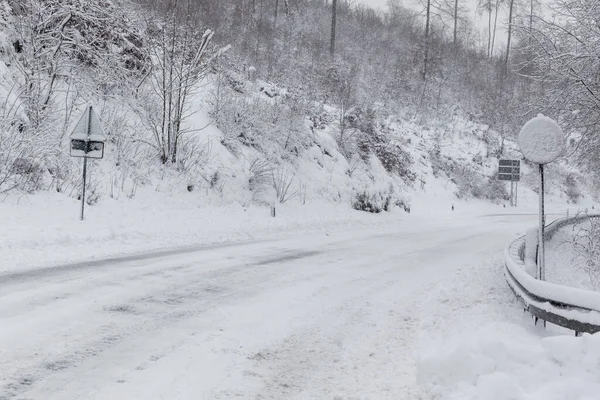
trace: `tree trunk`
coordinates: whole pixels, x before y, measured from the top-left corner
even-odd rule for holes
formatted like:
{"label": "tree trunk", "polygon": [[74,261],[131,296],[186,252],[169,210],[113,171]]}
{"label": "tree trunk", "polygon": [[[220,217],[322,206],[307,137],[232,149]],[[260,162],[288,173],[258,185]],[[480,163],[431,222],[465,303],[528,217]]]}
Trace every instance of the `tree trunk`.
{"label": "tree trunk", "polygon": [[334,56],[335,52],[336,30],[337,14],[337,0],[332,0],[332,17],[331,36],[330,53],[332,57]]}
{"label": "tree trunk", "polygon": [[458,5],[459,1],[457,0],[455,0],[454,11],[454,23],[453,42],[454,46],[456,47],[457,43],[457,38],[458,18]]}
{"label": "tree trunk", "polygon": [[491,0],[488,0],[487,7],[488,5],[488,36],[487,51],[487,55],[489,58],[491,54],[490,52],[491,44],[492,24],[492,13]]}
{"label": "tree trunk", "polygon": [[497,24],[498,14],[500,4],[500,0],[496,0],[495,6],[495,10],[494,25],[492,38],[490,54],[490,57],[493,57],[493,55],[495,44],[495,40],[497,28]]}
{"label": "tree trunk", "polygon": [[531,0],[530,3],[530,7],[529,26],[529,45],[531,46],[532,31],[533,23],[534,2],[534,0]]}
{"label": "tree trunk", "polygon": [[274,24],[276,27],[278,15],[278,10],[279,0],[275,0],[275,4],[274,19]]}
{"label": "tree trunk", "polygon": [[508,31],[507,44],[506,56],[505,65],[505,75],[509,74],[508,73],[509,62],[510,52],[511,43],[512,27],[513,8],[514,4],[514,0],[510,0],[509,7]]}
{"label": "tree trunk", "polygon": [[425,45],[424,64],[422,74],[424,81],[427,77],[428,68],[429,48],[429,36],[430,30],[431,0],[427,0],[426,16],[425,39]]}

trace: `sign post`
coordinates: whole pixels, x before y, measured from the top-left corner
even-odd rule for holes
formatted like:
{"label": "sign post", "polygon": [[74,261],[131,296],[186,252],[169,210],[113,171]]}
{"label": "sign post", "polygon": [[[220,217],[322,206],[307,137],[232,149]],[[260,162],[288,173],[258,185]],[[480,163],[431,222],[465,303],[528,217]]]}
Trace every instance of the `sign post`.
{"label": "sign post", "polygon": [[539,164],[539,174],[540,178],[539,189],[539,236],[538,259],[538,279],[545,280],[545,233],[544,229],[545,225],[545,209],[544,198],[545,194],[544,179],[544,164]]}
{"label": "sign post", "polygon": [[80,218],[82,222],[84,220],[85,204],[86,189],[87,173],[87,164],[88,158],[84,156],[83,161],[83,171],[82,186],[81,205],[81,209]]}
{"label": "sign post", "polygon": [[511,180],[510,198],[510,206],[513,207],[514,207],[514,180]]}
{"label": "sign post", "polygon": [[516,207],[517,203],[516,198],[517,198],[518,182],[520,179],[520,160],[504,160],[499,160],[498,180],[508,180],[511,182],[511,186],[510,203],[511,207]]}
{"label": "sign post", "polygon": [[513,197],[513,207],[517,207],[518,206],[518,202],[517,201],[519,198],[519,181],[521,178],[521,166],[520,161],[518,166],[513,165],[513,176],[516,176],[515,183],[515,193]]}
{"label": "sign post", "polygon": [[540,114],[526,123],[520,131],[518,141],[521,151],[528,160],[539,165],[540,184],[539,185],[539,216],[537,265],[536,278],[540,280],[545,280],[546,276],[545,265],[545,235],[544,182],[544,165],[554,161],[561,156],[565,148],[564,135],[562,130],[558,124],[553,120]]}
{"label": "sign post", "polygon": [[104,155],[104,146],[106,139],[98,118],[91,105],[89,105],[81,116],[70,137],[71,141],[70,146],[70,153],[72,157],[79,157],[83,158],[83,172],[80,220],[84,220],[86,190],[87,170],[88,158],[97,159],[102,159]]}

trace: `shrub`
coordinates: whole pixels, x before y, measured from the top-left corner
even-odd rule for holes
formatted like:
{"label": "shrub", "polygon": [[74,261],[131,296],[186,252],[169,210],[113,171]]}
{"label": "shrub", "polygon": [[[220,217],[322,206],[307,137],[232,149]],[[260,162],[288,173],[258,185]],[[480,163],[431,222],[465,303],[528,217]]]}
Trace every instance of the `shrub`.
{"label": "shrub", "polygon": [[388,211],[390,202],[390,197],[384,197],[383,199],[380,193],[374,194],[370,194],[366,192],[357,193],[352,205],[355,210],[368,212],[371,213],[379,213],[383,211]]}
{"label": "shrub", "polygon": [[291,187],[295,180],[295,176],[289,169],[285,168],[278,168],[277,170],[272,172],[272,176],[273,188],[275,191],[278,201],[282,204],[298,196],[299,194],[299,190],[292,190]]}
{"label": "shrub", "polygon": [[588,276],[592,285],[596,288],[600,287],[600,222],[594,219],[590,219],[584,223],[576,231],[573,235],[570,242],[575,252],[572,262],[575,269],[585,272]]}
{"label": "shrub", "polygon": [[259,201],[264,200],[265,195],[271,190],[272,182],[272,177],[273,167],[271,162],[260,157],[255,157],[250,163],[248,173],[248,186],[251,193],[253,201]]}
{"label": "shrub", "polygon": [[456,183],[458,189],[457,196],[459,198],[465,198],[472,197],[480,199],[493,200],[491,201],[500,199],[504,200],[508,200],[510,197],[506,188],[504,181],[500,181],[492,177],[487,177],[466,166],[465,168],[452,168],[453,176],[452,180]]}
{"label": "shrub", "polygon": [[36,162],[28,158],[16,158],[9,169],[9,174],[13,176],[17,188],[26,192],[32,193],[40,189],[43,181],[44,169]]}
{"label": "shrub", "polygon": [[356,135],[356,141],[357,149],[362,159],[366,161],[372,154],[376,156],[388,173],[395,174],[407,181],[414,182],[416,176],[411,170],[413,162],[410,156],[400,145],[389,138],[388,134],[377,129],[376,118],[376,113],[371,108],[364,111],[359,108],[355,108],[347,115],[348,125],[353,129],[357,129],[360,133]]}
{"label": "shrub", "polygon": [[489,177],[483,191],[482,190],[483,198],[490,200],[494,200],[498,199],[505,200],[510,200],[510,195],[508,192],[506,184],[502,181],[499,180],[494,177]]}
{"label": "shrub", "polygon": [[574,203],[578,202],[581,196],[581,192],[578,186],[576,178],[574,174],[570,173],[565,177],[564,182],[565,188],[565,192],[570,202]]}
{"label": "shrub", "polygon": [[244,97],[223,88],[210,114],[223,134],[220,142],[235,155],[241,155],[240,146],[251,147],[263,153],[281,153],[284,158],[290,154],[296,155],[308,146],[309,140],[305,117],[307,113],[308,104],[293,98],[282,98],[275,101],[267,101],[259,97],[253,98]]}
{"label": "shrub", "polygon": [[399,145],[394,144],[387,142],[389,143],[381,143],[375,146],[375,154],[387,172],[394,173],[408,181],[413,182],[416,178],[416,174],[409,169],[412,167],[412,159],[409,154],[402,149]]}

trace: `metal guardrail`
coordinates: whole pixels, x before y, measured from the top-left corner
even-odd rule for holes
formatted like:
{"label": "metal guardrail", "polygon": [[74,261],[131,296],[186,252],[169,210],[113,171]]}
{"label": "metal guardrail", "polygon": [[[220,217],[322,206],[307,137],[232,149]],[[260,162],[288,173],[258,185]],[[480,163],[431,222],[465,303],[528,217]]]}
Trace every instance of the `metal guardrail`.
{"label": "metal guardrail", "polygon": [[547,241],[551,240],[554,235],[562,228],[569,225],[575,225],[575,224],[589,220],[600,220],[600,214],[590,214],[592,215],[584,214],[575,215],[577,216],[558,219],[554,221],[550,224],[546,226],[545,233]]}
{"label": "metal guardrail", "polygon": [[[505,274],[508,285],[521,303],[526,311],[533,315],[536,321],[541,320],[573,330],[577,336],[580,333],[593,333],[600,332],[600,293],[560,285],[535,279],[526,270],[525,252],[526,240],[524,236],[514,241],[506,248],[504,257],[505,261]],[[600,215],[581,215],[570,218],[558,219],[545,227],[547,240],[549,240],[563,227],[576,224],[589,219],[600,219]]]}

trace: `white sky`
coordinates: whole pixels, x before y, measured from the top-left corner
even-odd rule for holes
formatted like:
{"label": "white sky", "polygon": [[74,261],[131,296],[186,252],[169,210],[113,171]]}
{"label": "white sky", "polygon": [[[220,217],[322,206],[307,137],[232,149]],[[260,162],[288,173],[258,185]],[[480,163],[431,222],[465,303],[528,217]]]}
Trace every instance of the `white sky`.
{"label": "white sky", "polygon": [[384,8],[387,3],[387,0],[357,0],[357,1],[370,6],[373,8]]}

